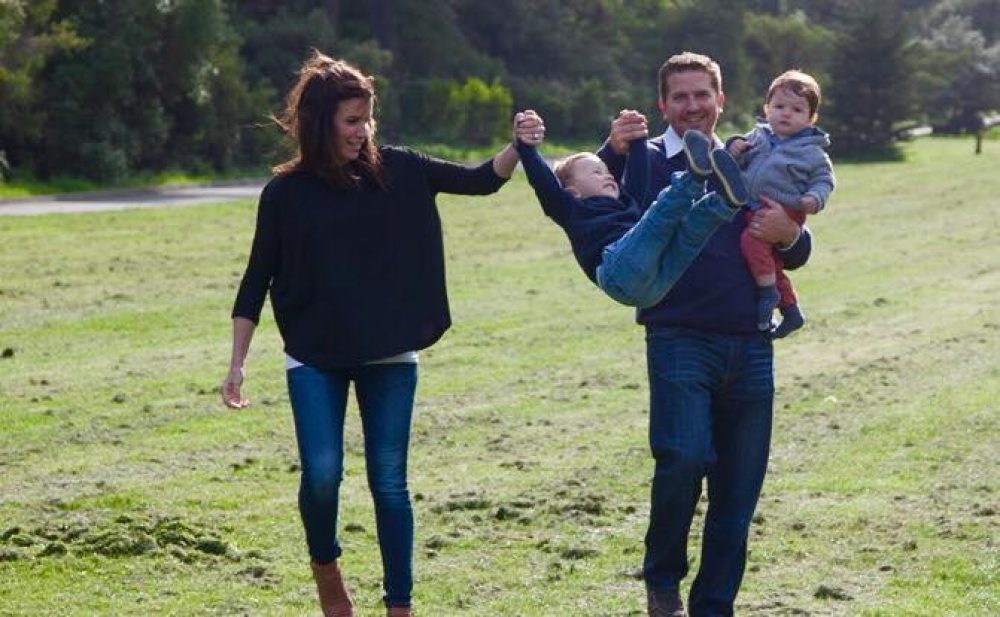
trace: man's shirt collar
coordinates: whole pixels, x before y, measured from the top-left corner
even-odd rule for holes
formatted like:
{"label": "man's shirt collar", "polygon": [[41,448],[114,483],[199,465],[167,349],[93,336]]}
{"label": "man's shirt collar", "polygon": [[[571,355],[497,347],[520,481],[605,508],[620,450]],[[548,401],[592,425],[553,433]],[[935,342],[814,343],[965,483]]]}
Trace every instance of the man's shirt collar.
{"label": "man's shirt collar", "polygon": [[[683,144],[681,138],[669,124],[662,137],[666,158],[671,159],[683,150]],[[715,149],[724,147],[724,143],[719,139],[717,135],[712,136]]]}

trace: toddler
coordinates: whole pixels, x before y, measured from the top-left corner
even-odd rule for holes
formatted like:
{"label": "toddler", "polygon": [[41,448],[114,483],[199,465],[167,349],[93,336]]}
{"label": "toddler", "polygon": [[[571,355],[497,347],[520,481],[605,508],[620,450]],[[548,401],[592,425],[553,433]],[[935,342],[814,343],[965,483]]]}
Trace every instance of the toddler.
{"label": "toddler", "polygon": [[[798,224],[803,224],[807,213],[814,214],[823,209],[835,183],[831,160],[824,150],[830,143],[828,135],[815,126],[821,97],[820,89],[814,78],[798,70],[791,70],[780,75],[770,85],[764,102],[765,121],[748,134],[730,139],[727,148],[745,170],[746,183],[751,196],[747,220],[760,205],[755,198],[763,195],[775,199]],[[782,315],[782,321],[774,330],[774,337],[781,338],[802,327],[805,320],[792,284],[783,271],[781,260],[775,248],[766,242],[755,238],[745,229],[741,237],[741,248],[758,288],[758,327],[762,330],[772,329],[772,312],[777,307]]]}

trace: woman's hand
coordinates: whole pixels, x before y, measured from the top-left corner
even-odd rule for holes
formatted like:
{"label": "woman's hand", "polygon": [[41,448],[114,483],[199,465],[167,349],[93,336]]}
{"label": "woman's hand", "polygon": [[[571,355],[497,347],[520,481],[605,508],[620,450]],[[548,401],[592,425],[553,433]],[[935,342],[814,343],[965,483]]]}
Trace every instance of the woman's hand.
{"label": "woman's hand", "polygon": [[525,144],[537,147],[544,140],[545,132],[545,127],[542,118],[533,110],[530,109],[516,114],[514,120],[514,130],[513,135],[515,142],[520,141]]}
{"label": "woman's hand", "polygon": [[244,374],[243,369],[231,369],[223,381],[220,387],[220,391],[223,403],[229,408],[238,409],[249,406],[250,401],[242,396],[241,391],[241,387],[244,380]]}

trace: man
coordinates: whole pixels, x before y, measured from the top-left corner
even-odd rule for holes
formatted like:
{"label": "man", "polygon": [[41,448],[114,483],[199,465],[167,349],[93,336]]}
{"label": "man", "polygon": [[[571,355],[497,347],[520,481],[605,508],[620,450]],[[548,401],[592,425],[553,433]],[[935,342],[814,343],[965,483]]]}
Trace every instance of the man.
{"label": "man", "polygon": [[[749,526],[765,476],[770,440],[774,391],[772,335],[757,329],[754,281],[741,255],[739,237],[747,223],[741,215],[717,228],[688,270],[657,305],[639,311],[637,321],[647,328],[647,358],[650,387],[650,444],[655,463],[644,567],[649,616],[685,616],[678,585],[688,572],[687,539],[703,480],[707,480],[708,504],[699,570],[691,587],[688,603],[691,617],[730,615],[744,573]],[[688,129],[698,130],[722,145],[714,131],[725,100],[718,63],[705,56],[687,52],[670,57],[660,69],[658,106],[669,126],[663,135],[649,140],[651,196],[670,183],[672,173],[686,168],[681,137]],[[776,203],[763,198],[764,205],[750,224],[752,235],[778,245],[788,270],[804,265],[812,248],[809,234],[793,223]],[[646,119],[640,113],[626,109],[614,120],[608,141],[598,153],[615,175],[620,175],[628,142],[641,134]]]}

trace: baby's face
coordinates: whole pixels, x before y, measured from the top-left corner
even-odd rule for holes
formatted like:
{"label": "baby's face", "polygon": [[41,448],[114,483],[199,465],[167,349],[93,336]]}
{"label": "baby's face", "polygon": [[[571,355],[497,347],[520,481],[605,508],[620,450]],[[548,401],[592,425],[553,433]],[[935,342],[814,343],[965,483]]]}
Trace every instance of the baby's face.
{"label": "baby's face", "polygon": [[617,183],[602,160],[595,155],[589,155],[574,163],[566,189],[581,199],[597,196],[619,197],[619,188]]}
{"label": "baby's face", "polygon": [[766,119],[774,132],[781,137],[789,137],[811,125],[813,119],[810,113],[810,107],[806,98],[795,94],[785,88],[778,88],[773,93],[765,108]]}

